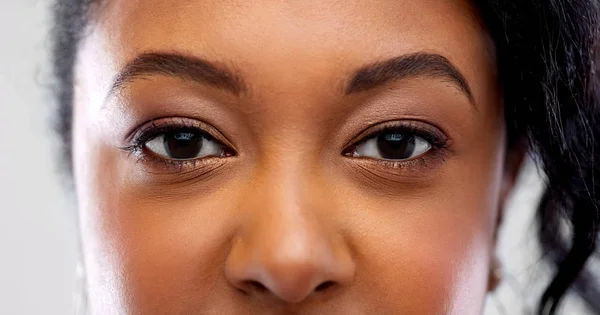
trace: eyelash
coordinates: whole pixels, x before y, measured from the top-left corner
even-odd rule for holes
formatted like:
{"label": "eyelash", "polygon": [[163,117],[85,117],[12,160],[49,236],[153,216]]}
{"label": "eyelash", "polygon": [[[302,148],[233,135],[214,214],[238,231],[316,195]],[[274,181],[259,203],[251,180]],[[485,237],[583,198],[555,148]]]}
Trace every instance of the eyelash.
{"label": "eyelash", "polygon": [[[153,162],[161,164],[165,166],[177,168],[181,170],[194,168],[211,161],[215,161],[218,158],[236,156],[236,151],[215,136],[205,129],[210,129],[207,124],[198,122],[192,122],[188,119],[182,118],[168,118],[166,119],[156,119],[146,123],[144,127],[135,132],[132,137],[131,145],[121,148],[123,150],[137,157],[138,162]],[[223,147],[226,153],[223,157],[216,157],[212,156],[195,159],[183,160],[179,160],[162,158],[146,151],[145,147],[147,142],[162,134],[172,132],[181,129],[186,129],[195,130],[203,136],[216,142]]]}
{"label": "eyelash", "polygon": [[[342,153],[346,157],[351,158],[365,160],[392,168],[400,168],[416,162],[424,162],[434,154],[438,156],[449,150],[451,143],[450,138],[437,128],[432,126],[428,126],[426,123],[418,121],[387,121],[389,122],[378,123],[366,129],[356,138],[359,140],[353,140],[350,145],[346,145]],[[359,145],[367,141],[375,138],[390,131],[394,131],[416,136],[426,140],[431,146],[430,152],[426,152],[423,156],[413,159],[400,161],[396,161],[377,159],[366,157],[355,157],[351,156],[351,152]]]}
{"label": "eyelash", "polygon": [[[418,121],[388,121],[368,127],[354,140],[342,150],[342,155],[348,158],[367,160],[378,165],[395,169],[405,167],[415,163],[424,163],[434,155],[439,155],[450,148],[450,139],[441,131],[437,128]],[[144,127],[135,132],[132,137],[131,144],[121,149],[137,157],[138,162],[152,162],[161,164],[165,166],[181,170],[194,168],[221,157],[209,157],[186,160],[165,159],[144,151],[147,142],[162,134],[181,129],[195,129],[204,136],[217,142],[228,152],[224,157],[236,156],[236,151],[206,130],[210,128],[206,124],[183,118],[167,118],[165,119],[156,119],[146,123]],[[400,132],[420,137],[428,142],[431,146],[430,151],[418,158],[409,160],[399,161],[376,159],[365,157],[350,157],[350,152],[359,145],[380,135],[391,131]]]}

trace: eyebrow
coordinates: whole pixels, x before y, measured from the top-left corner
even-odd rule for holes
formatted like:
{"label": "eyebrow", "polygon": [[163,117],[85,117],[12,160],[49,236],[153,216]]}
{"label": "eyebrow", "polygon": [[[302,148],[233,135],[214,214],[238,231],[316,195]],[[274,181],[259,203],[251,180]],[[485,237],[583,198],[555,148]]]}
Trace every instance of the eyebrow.
{"label": "eyebrow", "polygon": [[237,95],[245,91],[246,85],[236,73],[226,68],[195,57],[172,53],[145,53],[137,57],[120,71],[113,83],[110,89],[109,95],[114,94],[128,84],[136,79],[154,75],[160,75],[172,77],[177,77],[181,79],[194,81],[225,90]]}
{"label": "eyebrow", "polygon": [[443,78],[456,85],[459,90],[464,93],[471,103],[474,104],[474,98],[468,83],[457,67],[452,64],[447,58],[439,54],[425,53],[420,52],[401,56],[381,62],[378,62],[364,67],[358,70],[351,78],[345,90],[346,95],[372,89],[397,80],[426,76],[426,77]]}
{"label": "eyebrow", "polygon": [[[235,95],[239,95],[247,91],[247,85],[237,73],[226,68],[196,57],[175,53],[145,53],[137,57],[129,63],[119,72],[110,89],[109,95],[113,95],[134,80],[153,75],[160,75],[179,78],[198,82],[231,92]],[[458,89],[465,94],[471,103],[475,103],[471,90],[465,78],[458,69],[443,55],[420,52],[397,57],[365,66],[354,73],[350,78],[345,89],[346,95],[370,90],[398,80],[425,76],[437,78],[444,78],[455,84]]]}

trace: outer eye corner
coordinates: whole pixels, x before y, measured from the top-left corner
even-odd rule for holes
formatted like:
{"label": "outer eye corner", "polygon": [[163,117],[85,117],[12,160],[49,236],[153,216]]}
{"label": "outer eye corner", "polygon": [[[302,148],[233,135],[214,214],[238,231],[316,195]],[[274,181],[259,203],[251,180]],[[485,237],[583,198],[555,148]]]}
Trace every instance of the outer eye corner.
{"label": "outer eye corner", "polygon": [[219,145],[223,147],[223,150],[222,157],[233,157],[238,155],[237,151],[223,144],[221,144]]}
{"label": "outer eye corner", "polygon": [[356,157],[356,144],[353,144],[346,147],[346,148],[342,150],[341,155],[347,157]]}
{"label": "outer eye corner", "polygon": [[164,134],[161,134],[145,142],[143,145],[144,148],[147,149],[153,153],[162,157],[168,157],[168,152],[166,152],[166,150],[164,146]]}

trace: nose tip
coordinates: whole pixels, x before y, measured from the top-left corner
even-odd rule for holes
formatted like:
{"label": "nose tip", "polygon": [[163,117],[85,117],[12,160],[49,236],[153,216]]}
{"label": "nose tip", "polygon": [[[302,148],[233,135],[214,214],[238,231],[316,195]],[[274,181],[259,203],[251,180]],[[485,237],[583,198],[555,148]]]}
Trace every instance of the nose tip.
{"label": "nose tip", "polygon": [[258,273],[253,277],[243,277],[236,281],[236,287],[248,294],[263,294],[272,295],[283,301],[290,303],[299,303],[309,298],[311,295],[329,290],[340,284],[341,279],[335,280],[335,275],[328,275],[324,274],[314,265],[307,264],[305,265],[297,265],[292,267],[267,270]]}
{"label": "nose tip", "polygon": [[[288,303],[303,303],[312,296],[329,292],[328,297],[332,297],[334,292],[340,292],[354,280],[355,266],[351,252],[334,216],[327,216],[328,211],[333,212],[336,203],[322,195],[323,191],[314,188],[321,187],[318,183],[303,184],[301,178],[284,179],[274,178],[271,182],[267,176],[260,182],[269,187],[251,187],[244,196],[243,212],[246,216],[240,219],[238,228],[233,236],[225,264],[225,276],[230,285],[247,294],[256,301],[274,301],[270,298]],[[272,174],[298,174],[289,170],[289,172],[275,172]]]}
{"label": "nose tip", "polygon": [[288,303],[299,303],[306,300],[313,295],[322,293],[351,282],[354,276],[354,267],[352,262],[344,257],[333,257],[332,252],[319,255],[301,256],[283,252],[276,253],[272,251],[268,253],[244,255],[245,249],[231,252],[226,264],[226,275],[230,283],[239,290],[251,296],[259,296],[270,295]]}
{"label": "nose tip", "polygon": [[288,303],[299,303],[316,294],[322,294],[348,284],[354,279],[354,263],[348,251],[344,249],[344,245],[322,239],[318,242],[312,237],[301,242],[293,242],[289,237],[281,236],[277,238],[271,238],[267,240],[263,237],[247,242],[243,241],[234,243],[226,260],[225,271],[228,282],[239,290],[253,297],[266,296],[271,296]]}

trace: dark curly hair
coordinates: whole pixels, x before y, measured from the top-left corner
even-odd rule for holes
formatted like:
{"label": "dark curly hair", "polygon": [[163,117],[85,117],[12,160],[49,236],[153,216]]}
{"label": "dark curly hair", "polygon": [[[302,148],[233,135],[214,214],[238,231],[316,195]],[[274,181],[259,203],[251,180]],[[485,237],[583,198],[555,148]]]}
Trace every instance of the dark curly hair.
{"label": "dark curly hair", "polygon": [[[590,271],[584,267],[595,252],[600,223],[600,168],[596,166],[596,156],[600,157],[600,142],[596,138],[600,133],[600,84],[597,74],[596,54],[600,32],[600,3],[596,0],[476,0],[475,4],[496,44],[499,75],[504,93],[505,116],[510,144],[527,143],[529,152],[545,175],[546,189],[537,212],[538,236],[545,257],[554,267],[554,275],[540,299],[537,314],[554,314],[568,289],[573,289],[596,312],[600,313],[600,292]],[[54,40],[53,59],[58,104],[57,129],[62,139],[64,156],[67,167],[71,170],[71,140],[73,84],[73,68],[80,42],[95,6],[101,0],[57,0],[54,9]],[[559,233],[563,226],[568,226],[568,234]]]}

